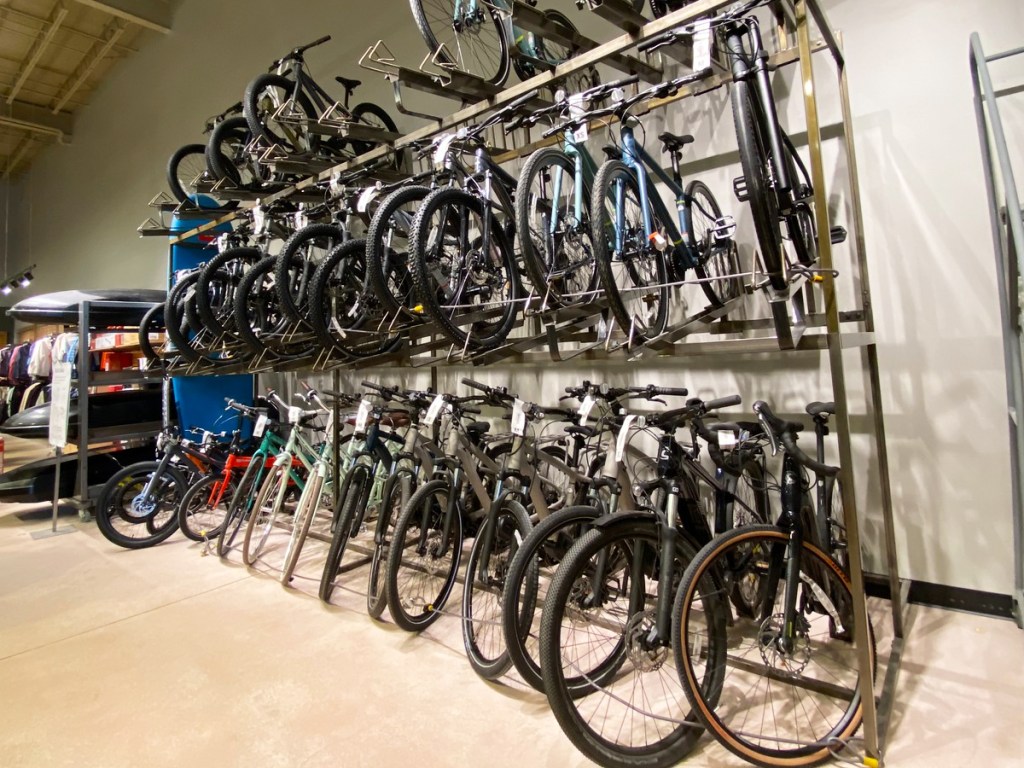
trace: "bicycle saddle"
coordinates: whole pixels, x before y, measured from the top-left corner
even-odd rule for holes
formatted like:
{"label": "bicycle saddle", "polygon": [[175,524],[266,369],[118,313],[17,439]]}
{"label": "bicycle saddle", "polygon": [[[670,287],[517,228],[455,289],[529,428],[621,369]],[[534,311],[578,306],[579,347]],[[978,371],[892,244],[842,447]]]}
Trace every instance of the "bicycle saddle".
{"label": "bicycle saddle", "polygon": [[483,435],[487,433],[490,429],[490,424],[486,422],[475,421],[469,423],[465,428],[471,439],[478,440]]}
{"label": "bicycle saddle", "polygon": [[664,145],[664,151],[668,152],[672,152],[680,150],[685,146],[695,141],[693,135],[677,135],[666,131],[660,134],[658,138]]}
{"label": "bicycle saddle", "polygon": [[340,76],[338,76],[334,79],[339,83],[349,92],[353,91],[361,84],[361,80],[352,79]]}
{"label": "bicycle saddle", "polygon": [[827,415],[831,415],[835,413],[835,402],[822,402],[816,401],[807,405],[806,412],[810,415],[816,417],[823,414]]}

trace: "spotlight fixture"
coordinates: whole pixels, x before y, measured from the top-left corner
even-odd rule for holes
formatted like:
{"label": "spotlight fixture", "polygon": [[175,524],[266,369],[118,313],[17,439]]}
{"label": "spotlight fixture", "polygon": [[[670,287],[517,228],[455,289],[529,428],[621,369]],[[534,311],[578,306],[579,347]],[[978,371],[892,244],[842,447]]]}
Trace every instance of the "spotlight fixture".
{"label": "spotlight fixture", "polygon": [[31,282],[34,278],[30,270],[26,270],[26,271],[20,278],[18,282],[21,288],[28,287]]}
{"label": "spotlight fixture", "polygon": [[16,274],[12,277],[5,278],[2,284],[0,284],[0,294],[7,296],[15,289],[28,287],[34,278],[32,272],[36,267],[35,263],[21,272]]}
{"label": "spotlight fixture", "polygon": [[10,283],[5,283],[0,289],[0,294],[8,295],[12,292],[12,288]]}

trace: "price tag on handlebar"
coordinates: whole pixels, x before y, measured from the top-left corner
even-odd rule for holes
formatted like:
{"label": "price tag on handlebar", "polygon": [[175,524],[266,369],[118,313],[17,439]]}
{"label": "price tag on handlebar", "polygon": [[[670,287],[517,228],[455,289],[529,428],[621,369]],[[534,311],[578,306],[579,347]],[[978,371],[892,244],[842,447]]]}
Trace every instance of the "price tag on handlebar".
{"label": "price tag on handlebar", "polygon": [[578,412],[581,424],[585,424],[593,407],[597,401],[589,394],[584,397]]}
{"label": "price tag on handlebar", "polygon": [[521,437],[525,436],[527,420],[524,408],[525,402],[519,399],[515,399],[511,416],[511,430],[513,435]]}
{"label": "price tag on handlebar", "polygon": [[692,68],[694,72],[700,72],[711,67],[711,46],[710,19],[703,19],[695,22],[693,29],[693,57]]}
{"label": "price tag on handlebar", "polygon": [[294,406],[289,406],[288,411],[288,419],[291,424],[298,424],[301,420],[303,411],[300,407]]}
{"label": "price tag on handlebar", "polygon": [[[569,113],[571,119],[576,120],[580,118],[585,112],[582,94],[574,94],[569,99]],[[573,131],[573,138],[575,142],[582,143],[588,139],[589,133],[589,124],[585,121],[580,121],[580,124]]]}
{"label": "price tag on handlebar", "polygon": [[636,419],[636,415],[627,415],[619,432],[616,440],[615,453],[615,458],[616,462],[621,462],[623,458],[629,435],[630,428]]}
{"label": "price tag on handlebar", "polygon": [[720,430],[717,435],[719,447],[723,450],[732,450],[737,444],[737,439],[735,434],[730,430]]}
{"label": "price tag on handlebar", "polygon": [[424,425],[433,425],[436,421],[441,411],[444,404],[444,396],[439,394],[435,398],[428,409],[423,421]]}
{"label": "price tag on handlebar", "polygon": [[252,209],[253,225],[253,231],[255,235],[263,235],[266,229],[266,217],[261,205],[257,205]]}
{"label": "price tag on handlebar", "polygon": [[256,421],[253,431],[253,436],[257,438],[262,437],[269,421],[269,418],[267,414],[260,414]]}
{"label": "price tag on handlebar", "polygon": [[365,432],[368,420],[373,407],[372,403],[369,400],[363,399],[360,403],[355,422],[355,432]]}
{"label": "price tag on handlebar", "polygon": [[457,134],[450,133],[443,136],[438,140],[433,156],[433,163],[436,169],[443,169],[445,162],[448,155],[451,144],[457,139]]}
{"label": "price tag on handlebar", "polygon": [[294,215],[294,228],[297,230],[305,228],[308,224],[308,214],[304,209],[300,208]]}
{"label": "price tag on handlebar", "polygon": [[378,187],[376,185],[366,187],[360,194],[357,200],[356,209],[358,213],[364,214],[367,212],[371,202],[378,193]]}

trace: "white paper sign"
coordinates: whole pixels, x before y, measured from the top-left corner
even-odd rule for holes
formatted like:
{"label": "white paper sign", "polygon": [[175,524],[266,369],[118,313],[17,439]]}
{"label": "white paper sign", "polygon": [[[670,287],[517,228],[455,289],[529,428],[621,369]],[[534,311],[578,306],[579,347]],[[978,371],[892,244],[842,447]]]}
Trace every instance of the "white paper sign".
{"label": "white paper sign", "polygon": [[699,72],[709,68],[711,65],[711,45],[710,22],[709,18],[697,21],[694,25],[693,42],[693,67],[694,72]]}
{"label": "white paper sign", "polygon": [[290,406],[288,409],[288,416],[290,424],[298,424],[302,417],[303,411],[301,408],[294,406]]}
{"label": "white paper sign", "polygon": [[726,430],[722,430],[718,432],[718,443],[720,448],[724,450],[730,450],[738,443],[735,435],[732,431]]}
{"label": "white paper sign", "polygon": [[632,424],[637,418],[635,415],[627,415],[619,432],[616,440],[615,455],[615,462],[622,462],[629,435],[629,431]]}
{"label": "white paper sign", "polygon": [[[570,114],[570,118],[575,120],[581,117],[585,112],[583,104],[582,94],[575,94],[569,98]],[[586,121],[582,121],[573,131],[573,137],[576,142],[583,143],[588,139],[589,133],[589,126]]]}
{"label": "white paper sign", "polygon": [[369,400],[363,399],[360,403],[355,422],[355,432],[365,432],[369,417],[373,407],[372,403]]}
{"label": "white paper sign", "polygon": [[511,419],[511,430],[513,435],[521,437],[525,436],[527,420],[524,408],[525,402],[517,398],[514,402]]}
{"label": "white paper sign", "polygon": [[253,436],[257,438],[262,437],[269,421],[267,414],[260,414],[255,424],[253,432]]}
{"label": "white paper sign", "polygon": [[584,397],[578,411],[581,424],[585,424],[593,407],[597,401],[589,394]]}
{"label": "white paper sign", "polygon": [[53,366],[52,374],[51,403],[49,430],[49,444],[55,448],[62,448],[67,444],[68,422],[72,369],[72,363],[66,362],[55,362]]}
{"label": "white paper sign", "polygon": [[294,213],[294,228],[297,230],[305,228],[308,224],[308,214],[304,209],[300,209]]}
{"label": "white paper sign", "polygon": [[428,426],[435,423],[439,415],[444,404],[444,396],[439,393],[431,404],[424,418],[424,424]]}

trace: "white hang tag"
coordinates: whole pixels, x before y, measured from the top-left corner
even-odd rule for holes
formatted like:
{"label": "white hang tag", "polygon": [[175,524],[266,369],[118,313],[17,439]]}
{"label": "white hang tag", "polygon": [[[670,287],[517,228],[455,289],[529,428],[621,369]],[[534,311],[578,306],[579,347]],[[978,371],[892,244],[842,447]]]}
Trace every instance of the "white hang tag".
{"label": "white hang tag", "polygon": [[736,435],[730,430],[720,430],[717,435],[719,447],[724,450],[731,450],[737,443]]}
{"label": "white hang tag", "polygon": [[253,431],[253,436],[258,438],[263,436],[269,420],[267,414],[260,414],[255,424]]}
{"label": "white hang tag", "polygon": [[431,404],[424,418],[424,424],[429,426],[434,424],[439,416],[444,403],[444,396],[439,393]]}
{"label": "white hang tag", "polygon": [[290,406],[288,409],[288,419],[291,424],[298,424],[302,417],[303,409],[295,406]]}
{"label": "white hang tag", "polygon": [[217,237],[217,245],[218,253],[221,253],[228,249],[229,245],[230,237],[229,233],[226,232]]}
{"label": "white hang tag", "polygon": [[297,230],[305,228],[308,224],[308,214],[304,209],[300,209],[294,213],[294,228]]}
{"label": "white hang tag", "polygon": [[[570,118],[575,120],[581,117],[585,112],[583,101],[582,94],[575,94],[569,97],[569,110]],[[573,137],[575,142],[582,143],[588,139],[589,133],[589,126],[586,121],[582,121],[573,131]]]}
{"label": "white hang tag", "polygon": [[616,440],[615,455],[615,462],[622,462],[629,435],[630,427],[637,417],[634,415],[627,415],[619,432]]}
{"label": "white hang tag", "polygon": [[699,72],[709,68],[711,65],[711,46],[710,19],[703,19],[698,21],[694,24],[693,41],[693,57],[692,68],[694,72]]}
{"label": "white hang tag", "polygon": [[344,190],[344,188],[341,182],[341,173],[336,171],[332,173],[329,186],[332,195],[336,197],[341,195]]}
{"label": "white hang tag", "polygon": [[457,137],[453,132],[440,137],[433,154],[433,163],[436,168],[440,168],[444,166],[451,145]]}
{"label": "white hang tag", "polygon": [[589,394],[584,397],[578,411],[580,422],[581,424],[585,424],[593,407],[597,401]]}
{"label": "white hang tag", "polygon": [[364,399],[360,402],[356,417],[355,426],[355,432],[365,432],[369,417],[373,407],[372,403],[368,400]]}
{"label": "white hang tag", "polygon": [[253,228],[254,234],[259,235],[263,234],[266,228],[266,218],[265,213],[261,206],[257,205],[252,209],[253,223]]}
{"label": "white hang tag", "polygon": [[527,420],[526,414],[524,409],[525,403],[521,399],[516,399],[513,406],[511,418],[511,430],[513,435],[521,437],[525,436]]}
{"label": "white hang tag", "polygon": [[368,186],[360,194],[358,198],[356,208],[359,213],[364,214],[367,212],[370,204],[378,192],[378,188],[375,186]]}

